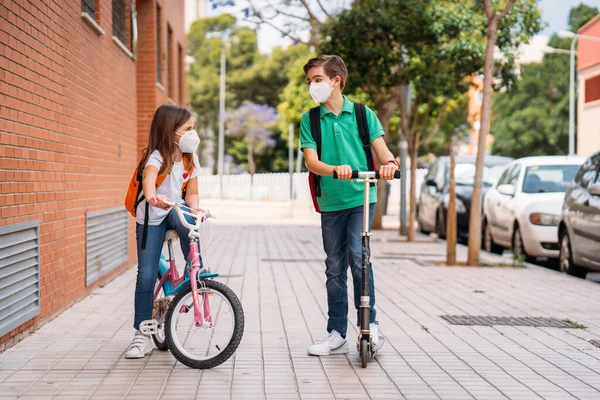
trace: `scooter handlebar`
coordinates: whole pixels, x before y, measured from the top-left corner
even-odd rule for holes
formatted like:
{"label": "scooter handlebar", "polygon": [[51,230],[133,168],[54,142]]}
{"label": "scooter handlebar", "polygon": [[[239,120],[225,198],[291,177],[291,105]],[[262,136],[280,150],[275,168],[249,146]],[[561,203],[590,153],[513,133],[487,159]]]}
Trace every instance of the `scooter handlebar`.
{"label": "scooter handlebar", "polygon": [[[353,170],[352,173],[351,179],[366,178],[371,178],[380,179],[379,173],[378,169],[377,171],[368,171],[360,172],[362,171]],[[394,179],[400,179],[401,177],[401,171],[397,170],[394,175]],[[334,179],[338,179],[338,177],[336,171],[333,172],[333,177]]]}

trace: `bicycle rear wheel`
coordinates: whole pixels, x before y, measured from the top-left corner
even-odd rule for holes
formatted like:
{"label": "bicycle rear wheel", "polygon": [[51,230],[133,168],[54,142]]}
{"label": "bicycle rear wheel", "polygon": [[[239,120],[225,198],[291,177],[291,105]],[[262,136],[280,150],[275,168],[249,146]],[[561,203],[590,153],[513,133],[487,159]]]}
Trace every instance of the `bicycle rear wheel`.
{"label": "bicycle rear wheel", "polygon": [[169,307],[166,318],[165,331],[167,342],[174,357],[183,364],[191,368],[200,369],[206,369],[213,368],[221,364],[231,357],[237,348],[243,335],[244,327],[244,318],[242,306],[234,292],[225,285],[218,281],[204,281],[198,288],[198,299],[201,310],[205,311],[205,304],[207,300],[210,307],[210,316],[203,315],[203,326],[197,328],[194,323],[194,314],[191,287],[187,287],[174,298]]}

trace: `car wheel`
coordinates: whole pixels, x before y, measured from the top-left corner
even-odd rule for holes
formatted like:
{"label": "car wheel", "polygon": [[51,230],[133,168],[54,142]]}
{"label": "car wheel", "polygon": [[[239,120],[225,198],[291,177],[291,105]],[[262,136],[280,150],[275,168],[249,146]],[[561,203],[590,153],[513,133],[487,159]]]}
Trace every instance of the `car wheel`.
{"label": "car wheel", "polygon": [[484,238],[483,242],[484,246],[484,250],[488,252],[500,255],[502,255],[504,249],[502,246],[496,245],[493,241],[492,235],[491,233],[491,229],[487,221],[484,225]]}
{"label": "car wheel", "polygon": [[439,209],[437,215],[436,220],[435,231],[439,238],[444,239],[445,239],[446,235],[446,231],[445,222],[441,209]]}
{"label": "car wheel", "polygon": [[528,256],[524,247],[522,236],[519,227],[517,226],[514,233],[513,238],[512,248],[515,259],[523,259],[526,261],[533,261],[534,257],[530,257]]}
{"label": "car wheel", "polygon": [[559,259],[560,271],[568,274],[574,276],[581,278],[585,278],[587,272],[580,267],[574,264],[572,257],[571,247],[570,240],[568,233],[565,231],[561,237],[560,247],[559,254]]}

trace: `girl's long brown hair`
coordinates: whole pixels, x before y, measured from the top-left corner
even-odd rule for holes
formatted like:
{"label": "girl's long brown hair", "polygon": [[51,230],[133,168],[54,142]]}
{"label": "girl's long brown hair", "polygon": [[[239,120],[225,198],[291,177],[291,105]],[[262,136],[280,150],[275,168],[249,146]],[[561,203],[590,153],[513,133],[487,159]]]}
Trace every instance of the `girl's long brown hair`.
{"label": "girl's long brown hair", "polygon": [[[152,120],[150,132],[147,146],[143,151],[143,155],[138,165],[138,172],[142,172],[151,153],[155,150],[159,151],[163,159],[163,163],[159,171],[159,175],[166,175],[170,174],[174,163],[175,141],[175,132],[186,122],[192,117],[191,112],[185,108],[174,105],[162,105],[156,111]],[[184,165],[188,170],[193,164],[192,160],[193,154],[183,153]]]}

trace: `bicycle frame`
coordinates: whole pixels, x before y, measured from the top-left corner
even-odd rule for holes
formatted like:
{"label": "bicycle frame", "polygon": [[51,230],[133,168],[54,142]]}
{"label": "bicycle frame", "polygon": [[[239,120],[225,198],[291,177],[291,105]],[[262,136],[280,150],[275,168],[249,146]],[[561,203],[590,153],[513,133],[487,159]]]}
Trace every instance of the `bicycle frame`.
{"label": "bicycle frame", "polygon": [[[202,327],[206,321],[212,328],[212,320],[207,292],[203,292],[203,311],[200,307],[198,296],[198,283],[205,279],[215,278],[219,275],[215,273],[205,273],[199,274],[203,264],[199,249],[199,236],[198,229],[201,222],[202,216],[184,211],[180,208],[184,205],[177,203],[167,203],[174,208],[184,226],[190,230],[189,236],[190,240],[190,251],[187,262],[191,263],[191,270],[189,274],[187,267],[182,277],[177,270],[171,242],[168,243],[169,257],[168,263],[162,254],[159,263],[159,271],[161,278],[154,294],[154,301],[158,296],[161,288],[163,289],[165,296],[172,296],[180,291],[189,284],[192,288],[192,294],[195,326]],[[193,225],[187,222],[184,215],[191,215],[197,222]],[[204,218],[211,218],[210,214],[206,214]],[[197,277],[195,280],[189,277]]]}

